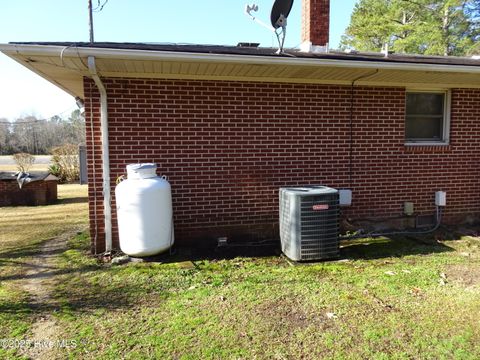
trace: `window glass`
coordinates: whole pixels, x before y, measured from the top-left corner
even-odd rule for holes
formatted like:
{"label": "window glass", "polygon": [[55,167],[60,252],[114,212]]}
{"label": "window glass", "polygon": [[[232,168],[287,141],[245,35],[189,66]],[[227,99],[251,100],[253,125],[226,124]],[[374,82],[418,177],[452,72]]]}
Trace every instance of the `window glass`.
{"label": "window glass", "polygon": [[414,142],[427,141],[444,141],[445,127],[445,93],[412,92],[407,94],[406,101],[406,113],[405,132],[406,140]]}
{"label": "window glass", "polygon": [[406,135],[407,139],[428,140],[436,140],[441,141],[442,139],[443,128],[442,124],[443,120],[443,116],[439,118],[437,117],[408,116],[407,115],[406,126]]}
{"label": "window glass", "polygon": [[407,115],[438,115],[443,116],[444,102],[444,93],[407,93]]}

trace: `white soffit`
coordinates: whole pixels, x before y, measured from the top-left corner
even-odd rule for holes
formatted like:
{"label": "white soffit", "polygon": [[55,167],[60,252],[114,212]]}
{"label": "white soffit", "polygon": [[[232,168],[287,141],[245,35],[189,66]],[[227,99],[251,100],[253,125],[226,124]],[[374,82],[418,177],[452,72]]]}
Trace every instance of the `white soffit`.
{"label": "white soffit", "polygon": [[87,56],[95,56],[98,72],[102,77],[125,78],[157,78],[246,81],[331,84],[349,85],[357,78],[356,85],[416,87],[480,88],[480,66],[444,65],[371,61],[343,60],[243,55],[232,55],[155,51],[90,48],[66,48],[61,46],[41,45],[21,45],[9,44],[0,46],[0,50],[29,69],[73,95],[83,97],[83,77],[89,77],[87,65]]}

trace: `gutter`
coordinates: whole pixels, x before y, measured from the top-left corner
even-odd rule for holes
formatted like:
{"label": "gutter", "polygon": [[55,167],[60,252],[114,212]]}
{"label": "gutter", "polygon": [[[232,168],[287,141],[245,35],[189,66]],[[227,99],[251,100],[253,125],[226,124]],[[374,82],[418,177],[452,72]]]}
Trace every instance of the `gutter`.
{"label": "gutter", "polygon": [[0,44],[0,51],[12,56],[18,55],[25,56],[60,56],[73,58],[93,56],[97,58],[108,59],[141,60],[153,61],[158,60],[172,60],[195,61],[268,65],[316,66],[346,68],[350,68],[421,71],[480,74],[480,63],[476,65],[425,64],[376,61],[323,59],[317,58],[305,58],[270,56],[218,54],[196,53],[165,51],[120,49],[91,48],[85,47],[70,47],[50,45],[32,45]]}
{"label": "gutter", "polygon": [[104,85],[97,73],[96,65],[94,56],[88,56],[88,68],[93,79],[100,93],[100,116],[101,134],[102,156],[103,198],[104,209],[105,243],[105,255],[111,253],[112,249],[112,225],[111,206],[110,175],[109,147],[108,130],[108,118],[107,97],[107,93]]}

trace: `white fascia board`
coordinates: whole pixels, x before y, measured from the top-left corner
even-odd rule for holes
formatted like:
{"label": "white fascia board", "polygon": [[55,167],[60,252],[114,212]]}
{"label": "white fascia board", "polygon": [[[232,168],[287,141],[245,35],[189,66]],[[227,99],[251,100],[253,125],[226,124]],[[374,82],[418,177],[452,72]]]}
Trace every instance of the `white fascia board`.
{"label": "white fascia board", "polygon": [[470,65],[454,65],[434,64],[389,62],[353,60],[345,60],[310,58],[263,56],[248,55],[214,54],[179,52],[147,50],[123,49],[65,47],[61,46],[44,45],[0,44],[0,51],[12,57],[16,54],[24,56],[60,56],[63,50],[63,57],[69,57],[73,58],[94,56],[98,59],[107,59],[144,60],[196,61],[209,62],[275,65],[310,66],[349,68],[418,71],[480,74],[480,61],[478,66]]}

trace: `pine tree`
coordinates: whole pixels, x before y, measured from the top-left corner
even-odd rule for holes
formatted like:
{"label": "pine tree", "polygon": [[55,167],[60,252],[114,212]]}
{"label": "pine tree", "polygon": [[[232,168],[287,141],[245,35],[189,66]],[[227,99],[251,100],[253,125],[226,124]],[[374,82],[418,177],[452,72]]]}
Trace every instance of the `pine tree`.
{"label": "pine tree", "polygon": [[480,3],[476,0],[360,0],[355,7],[351,18],[351,22],[344,35],[341,44],[341,48],[353,48],[360,51],[379,51],[387,44],[389,49],[398,53],[411,53],[433,55],[468,55],[479,50],[480,32]]}

